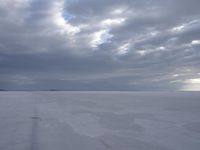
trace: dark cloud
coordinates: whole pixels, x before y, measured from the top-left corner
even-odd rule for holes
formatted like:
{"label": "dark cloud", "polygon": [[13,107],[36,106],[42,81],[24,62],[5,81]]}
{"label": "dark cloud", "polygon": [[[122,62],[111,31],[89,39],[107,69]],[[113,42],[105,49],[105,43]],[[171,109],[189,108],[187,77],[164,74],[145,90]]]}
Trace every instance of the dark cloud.
{"label": "dark cloud", "polygon": [[165,1],[155,0],[137,0],[133,1],[127,0],[102,0],[100,1],[94,0],[7,0],[0,2],[0,89],[37,90],[46,90],[50,89],[67,90],[200,90],[200,71],[199,67],[200,63],[200,10],[198,7],[200,4],[199,0],[169,0]]}

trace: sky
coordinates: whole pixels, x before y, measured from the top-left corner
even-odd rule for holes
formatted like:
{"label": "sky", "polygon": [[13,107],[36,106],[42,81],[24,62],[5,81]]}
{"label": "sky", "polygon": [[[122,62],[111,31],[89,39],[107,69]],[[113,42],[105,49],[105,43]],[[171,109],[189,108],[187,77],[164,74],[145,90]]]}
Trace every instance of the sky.
{"label": "sky", "polygon": [[134,91],[200,91],[200,85],[200,1],[198,0],[91,0],[0,0],[0,89],[9,90],[93,90],[109,91],[111,90]]}

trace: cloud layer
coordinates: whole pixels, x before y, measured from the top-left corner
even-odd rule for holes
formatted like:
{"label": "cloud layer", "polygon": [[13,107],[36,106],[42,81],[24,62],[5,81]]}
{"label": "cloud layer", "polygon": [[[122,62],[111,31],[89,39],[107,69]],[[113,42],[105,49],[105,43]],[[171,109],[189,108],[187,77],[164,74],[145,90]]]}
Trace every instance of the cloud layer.
{"label": "cloud layer", "polygon": [[156,0],[137,0],[133,1],[125,0],[60,0],[7,0],[5,1],[0,1],[0,88],[12,90],[46,90],[50,89],[67,90],[200,90],[200,83],[194,81],[199,81],[200,77],[200,10],[198,7],[200,4],[199,0],[168,0],[164,1]]}

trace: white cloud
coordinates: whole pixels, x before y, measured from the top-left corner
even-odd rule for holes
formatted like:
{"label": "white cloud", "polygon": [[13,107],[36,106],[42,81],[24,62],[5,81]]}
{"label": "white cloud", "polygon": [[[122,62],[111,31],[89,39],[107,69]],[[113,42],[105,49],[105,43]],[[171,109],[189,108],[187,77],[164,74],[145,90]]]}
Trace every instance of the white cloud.
{"label": "white cloud", "polygon": [[105,43],[109,43],[110,41],[109,40],[114,36],[110,34],[109,31],[109,30],[104,29],[93,33],[92,34],[91,39],[92,39],[90,43],[90,44],[93,48],[97,48],[98,46],[99,45]]}
{"label": "white cloud", "polygon": [[111,27],[113,26],[122,24],[126,19],[124,18],[118,18],[112,19],[108,18],[110,19],[106,19],[101,22],[102,26],[106,26]]}
{"label": "white cloud", "polygon": [[200,78],[196,78],[194,79],[189,79],[185,80],[185,83],[194,84],[200,84]]}
{"label": "white cloud", "polygon": [[190,43],[193,45],[200,45],[200,40],[194,40]]}
{"label": "white cloud", "polygon": [[176,33],[188,31],[196,29],[199,29],[200,21],[199,19],[195,19],[197,20],[191,20],[193,21],[186,22],[181,25],[175,27],[171,29],[171,31]]}
{"label": "white cloud", "polygon": [[162,46],[161,46],[156,49],[161,51],[163,50],[166,50],[166,47]]}
{"label": "white cloud", "polygon": [[156,36],[160,33],[157,31],[153,31],[149,34],[152,36]]}
{"label": "white cloud", "polygon": [[54,4],[54,8],[52,13],[53,17],[53,20],[58,27],[59,27],[59,32],[62,34],[66,33],[70,35],[73,35],[80,32],[80,28],[72,25],[66,20],[65,19],[63,16],[64,6],[64,1],[56,1]]}
{"label": "white cloud", "polygon": [[129,50],[130,46],[130,43],[126,43],[122,45],[117,49],[117,54],[122,55],[126,54]]}
{"label": "white cloud", "polygon": [[179,32],[183,30],[186,26],[185,25],[182,25],[175,27],[171,30],[174,32]]}
{"label": "white cloud", "polygon": [[148,52],[145,50],[140,50],[136,52],[138,53],[138,54],[142,56],[146,55]]}
{"label": "white cloud", "polygon": [[123,13],[125,10],[125,8],[118,8],[114,10],[110,13],[114,15],[119,15]]}
{"label": "white cloud", "polygon": [[186,91],[200,91],[200,78],[195,78],[191,79],[188,79],[184,80],[184,85],[181,90]]}

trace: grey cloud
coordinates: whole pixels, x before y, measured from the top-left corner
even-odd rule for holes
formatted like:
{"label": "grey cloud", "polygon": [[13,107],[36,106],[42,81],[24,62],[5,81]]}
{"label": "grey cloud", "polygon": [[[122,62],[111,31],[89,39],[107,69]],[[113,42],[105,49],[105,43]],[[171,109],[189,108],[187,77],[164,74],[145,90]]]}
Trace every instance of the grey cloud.
{"label": "grey cloud", "polygon": [[[194,0],[189,1],[185,0],[166,1],[154,0],[145,1],[141,0],[132,1],[126,0],[101,0],[103,1],[91,0],[15,0],[15,5],[11,5],[13,0],[9,0],[0,3],[0,88],[10,89],[35,90],[59,89],[68,90],[181,90],[187,79],[200,79],[200,57],[198,40],[200,40],[200,19],[199,0]],[[197,41],[195,45],[193,41]]]}

